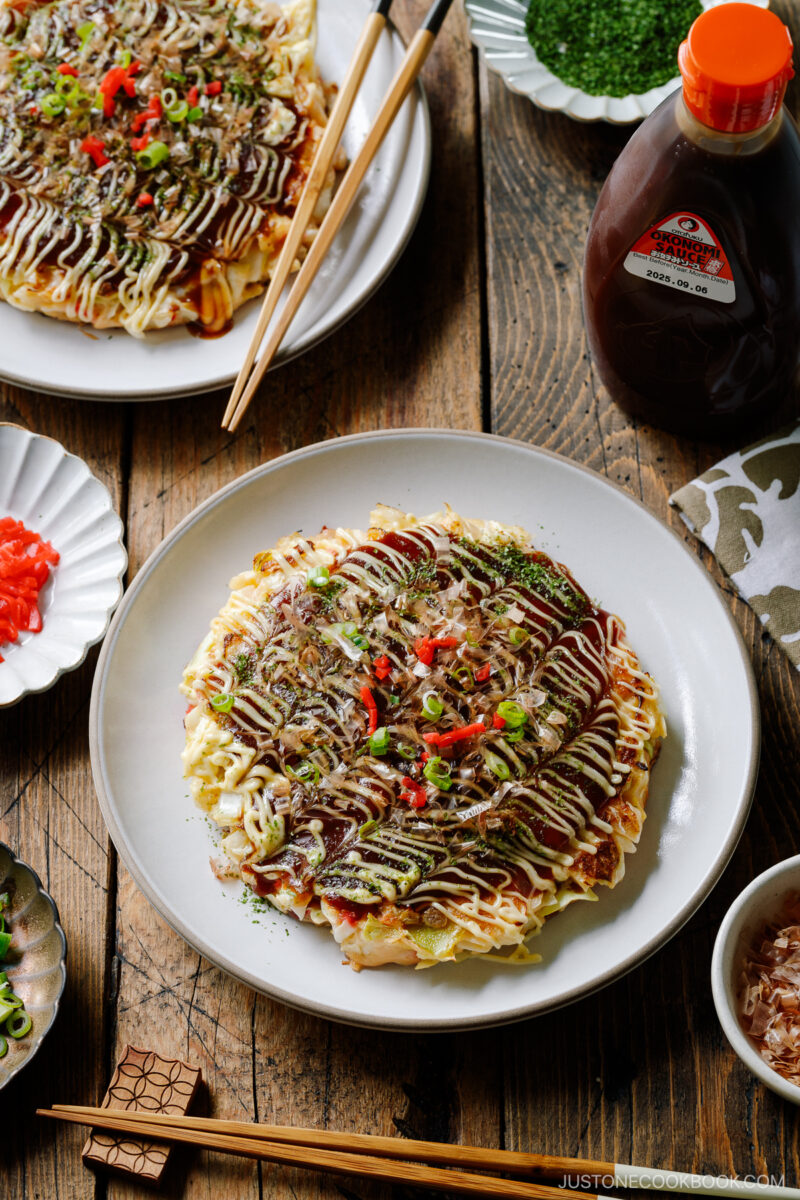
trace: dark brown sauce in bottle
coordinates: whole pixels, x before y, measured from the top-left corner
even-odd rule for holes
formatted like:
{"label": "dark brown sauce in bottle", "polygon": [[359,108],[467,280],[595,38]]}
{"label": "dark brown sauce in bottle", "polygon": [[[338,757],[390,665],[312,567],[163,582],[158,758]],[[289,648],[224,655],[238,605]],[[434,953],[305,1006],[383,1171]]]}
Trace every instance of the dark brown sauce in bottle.
{"label": "dark brown sauce in bottle", "polygon": [[589,230],[584,270],[584,309],[590,347],[601,376],[616,401],[634,415],[676,431],[721,435],[755,418],[768,417],[794,400],[800,343],[800,133],[781,100],[792,73],[792,44],[788,29],[775,14],[752,5],[734,2],[715,6],[696,19],[678,53],[684,89],[665,100],[634,135],[615,164],[599,198]]}
{"label": "dark brown sauce in bottle", "polygon": [[[720,433],[789,404],[793,395],[800,341],[800,137],[791,115],[783,108],[768,126],[748,134],[722,135],[695,121],[679,95],[668,98],[631,140],[603,189],[590,228],[584,273],[584,305],[591,352],[614,399],[630,412],[660,426],[695,433]],[[676,277],[671,260],[650,259],[652,276],[633,274],[624,264],[634,243],[675,213],[700,219],[699,235],[707,246],[703,225],[716,236],[729,265],[736,297],[726,302],[698,289],[710,286],[700,270],[681,272],[682,290],[658,280],[659,273]],[[691,254],[692,237],[662,241],[675,255]]]}

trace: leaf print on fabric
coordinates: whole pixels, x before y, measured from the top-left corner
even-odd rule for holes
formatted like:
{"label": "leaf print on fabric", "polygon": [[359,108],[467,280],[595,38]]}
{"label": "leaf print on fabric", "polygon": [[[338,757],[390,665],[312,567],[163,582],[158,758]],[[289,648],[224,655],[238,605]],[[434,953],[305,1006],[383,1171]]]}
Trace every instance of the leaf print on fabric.
{"label": "leaf print on fabric", "polygon": [[669,498],[687,524],[714,553],[720,565],[742,597],[753,607],[788,658],[800,669],[800,463],[800,423],[796,423],[733,453]]}
{"label": "leaf print on fabric", "polygon": [[744,487],[732,485],[715,491],[714,495],[719,511],[719,531],[713,550],[729,574],[735,574],[744,568],[750,560],[751,550],[746,534],[756,546],[760,546],[763,539],[763,524],[756,510],[757,501],[754,492]]}
{"label": "leaf print on fabric", "polygon": [[746,459],[743,463],[744,474],[759,488],[765,492],[770,491],[774,481],[780,481],[781,487],[777,495],[778,500],[790,499],[797,491],[800,486],[800,453],[796,444],[791,442],[780,445],[773,445]]}
{"label": "leaf print on fabric", "polygon": [[796,665],[800,665],[800,590],[779,584],[766,595],[754,595],[750,597],[750,603],[771,633]]}
{"label": "leaf print on fabric", "polygon": [[718,466],[709,469],[700,476],[700,481],[707,483],[713,483],[725,478],[729,478],[729,472]]}
{"label": "leaf print on fabric", "polygon": [[711,512],[707,500],[707,493],[695,484],[689,484],[680,491],[680,502],[687,522],[698,536],[711,520]]}

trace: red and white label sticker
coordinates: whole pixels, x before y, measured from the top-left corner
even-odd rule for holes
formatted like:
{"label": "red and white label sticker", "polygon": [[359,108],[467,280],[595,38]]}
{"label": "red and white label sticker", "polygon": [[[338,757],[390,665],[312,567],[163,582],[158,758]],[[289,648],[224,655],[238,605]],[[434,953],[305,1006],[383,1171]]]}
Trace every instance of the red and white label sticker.
{"label": "red and white label sticker", "polygon": [[640,236],[626,256],[624,266],[629,273],[698,297],[730,303],[735,299],[735,283],[728,258],[719,240],[704,221],[694,214],[681,211],[672,214]]}

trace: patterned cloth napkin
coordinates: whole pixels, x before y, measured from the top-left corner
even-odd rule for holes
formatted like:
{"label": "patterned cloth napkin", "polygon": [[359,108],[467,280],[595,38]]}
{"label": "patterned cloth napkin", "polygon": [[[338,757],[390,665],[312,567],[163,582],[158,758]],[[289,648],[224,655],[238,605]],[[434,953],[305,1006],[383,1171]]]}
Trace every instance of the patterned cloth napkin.
{"label": "patterned cloth napkin", "polygon": [[800,424],[794,425],[731,455],[674,494],[669,502],[677,508],[689,528],[709,547],[728,576],[796,667],[800,670]]}

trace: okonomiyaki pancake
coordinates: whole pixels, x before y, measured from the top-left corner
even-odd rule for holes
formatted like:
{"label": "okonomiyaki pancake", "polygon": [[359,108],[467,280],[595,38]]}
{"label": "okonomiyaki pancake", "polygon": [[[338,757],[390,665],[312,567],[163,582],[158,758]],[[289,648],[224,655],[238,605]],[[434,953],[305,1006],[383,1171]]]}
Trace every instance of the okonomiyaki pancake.
{"label": "okonomiyaki pancake", "polygon": [[[0,297],[21,308],[102,328],[123,327],[134,335],[178,324],[197,323],[209,333],[224,332],[237,308],[264,288],[277,260],[327,118],[328,96],[314,63],[316,0],[292,0],[282,6],[266,0],[91,0],[0,0]],[[307,234],[306,247],[329,204],[335,173],[332,169]]]}
{"label": "okonomiyaki pancake", "polygon": [[219,877],[237,876],[279,910],[329,928],[354,967],[396,963],[423,966],[511,946],[523,958],[525,938],[574,899],[597,899],[597,885],[616,886],[642,831],[651,766],[666,732],[655,683],[641,668],[620,619],[595,605],[566,568],[534,549],[524,529],[460,517],[451,510],[423,519],[379,506],[367,531],[325,528],[315,537],[287,537],[231,582],[232,594],[185,672],[182,689],[187,696],[185,771],[195,798],[222,831],[220,853],[211,863]]}

